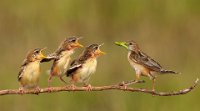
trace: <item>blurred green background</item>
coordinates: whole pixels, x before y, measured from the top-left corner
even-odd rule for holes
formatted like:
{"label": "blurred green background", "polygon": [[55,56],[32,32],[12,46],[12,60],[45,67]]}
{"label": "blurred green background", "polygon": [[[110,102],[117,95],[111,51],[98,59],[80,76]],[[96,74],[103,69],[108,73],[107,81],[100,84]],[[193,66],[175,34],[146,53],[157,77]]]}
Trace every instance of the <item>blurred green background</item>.
{"label": "blurred green background", "polygon": [[[165,68],[174,70],[182,73],[182,75],[165,75],[157,77],[156,90],[161,91],[170,91],[177,90],[188,87],[199,76],[200,56],[200,0],[0,0],[0,62],[0,89],[17,89],[19,86],[17,79],[19,68],[28,51],[37,47],[48,47],[46,54],[53,52],[64,38],[72,35],[85,37],[80,42],[86,46],[92,43],[106,43],[101,49],[108,54],[99,58],[98,63],[97,71],[92,77],[90,83],[94,86],[106,85],[134,79],[135,77],[135,72],[130,66],[127,60],[127,51],[120,47],[114,45],[113,42],[120,41],[134,40],[139,43],[141,49],[156,60],[160,62]],[[134,111],[196,111],[200,111],[200,90],[198,88],[186,95],[166,97],[155,97],[141,93],[132,93],[120,91],[84,92],[64,92],[49,94],[42,94],[38,96],[34,95],[9,95],[0,97],[0,111],[54,111],[66,110],[73,111]],[[47,87],[48,74],[46,72],[50,67],[52,63],[46,63],[42,65],[42,73],[39,85],[42,87]],[[131,86],[136,87],[151,88],[152,82],[147,78],[142,77],[147,83]],[[65,85],[56,78],[53,81],[53,86],[61,86]],[[78,49],[72,57],[77,57],[83,49]]]}

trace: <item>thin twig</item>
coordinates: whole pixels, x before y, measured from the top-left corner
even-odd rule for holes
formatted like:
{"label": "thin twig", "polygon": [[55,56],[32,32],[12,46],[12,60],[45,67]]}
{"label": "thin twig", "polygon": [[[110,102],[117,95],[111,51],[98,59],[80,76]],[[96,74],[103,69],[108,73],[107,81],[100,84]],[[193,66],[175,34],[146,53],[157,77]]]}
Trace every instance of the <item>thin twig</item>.
{"label": "thin twig", "polygon": [[[189,93],[191,91],[198,85],[199,79],[197,78],[193,85],[188,88],[177,91],[167,92],[159,92],[146,89],[139,88],[125,87],[123,86],[127,86],[133,84],[140,83],[144,83],[144,81],[134,81],[122,82],[118,84],[113,85],[101,86],[92,87],[91,91],[95,91],[112,90],[117,90],[133,92],[139,92],[153,95],[162,96],[170,96],[181,95]],[[49,92],[48,88],[43,88],[38,92],[37,92],[34,90],[26,90],[22,93],[25,94],[31,94],[48,93],[52,93],[66,91],[71,91],[75,92],[80,91],[87,91],[89,90],[85,87],[74,87],[76,88],[69,87],[65,86],[67,87],[53,87],[51,88],[51,92]],[[0,95],[6,95],[17,94],[21,95],[21,94],[20,90],[16,89],[8,89],[6,90],[0,90]]]}

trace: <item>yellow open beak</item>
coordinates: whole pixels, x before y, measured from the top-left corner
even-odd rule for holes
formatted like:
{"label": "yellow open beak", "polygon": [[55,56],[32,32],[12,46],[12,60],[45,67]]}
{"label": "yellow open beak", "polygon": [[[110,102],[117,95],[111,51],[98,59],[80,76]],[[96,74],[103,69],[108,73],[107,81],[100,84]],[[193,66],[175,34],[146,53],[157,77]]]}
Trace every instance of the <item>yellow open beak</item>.
{"label": "yellow open beak", "polygon": [[[105,55],[106,53],[102,51],[98,48],[97,52],[96,50],[96,55]],[[98,46],[100,47],[105,44],[103,43]]]}
{"label": "yellow open beak", "polygon": [[82,45],[77,41],[75,44],[76,47],[83,47],[83,45]]}
{"label": "yellow open beak", "polygon": [[96,55],[104,55],[107,54],[99,49],[96,51]]}
{"label": "yellow open beak", "polygon": [[77,40],[83,39],[83,37],[77,37]]}
{"label": "yellow open beak", "polygon": [[46,48],[47,47],[43,48],[40,50],[40,55],[42,59],[43,59],[47,57],[42,53]]}

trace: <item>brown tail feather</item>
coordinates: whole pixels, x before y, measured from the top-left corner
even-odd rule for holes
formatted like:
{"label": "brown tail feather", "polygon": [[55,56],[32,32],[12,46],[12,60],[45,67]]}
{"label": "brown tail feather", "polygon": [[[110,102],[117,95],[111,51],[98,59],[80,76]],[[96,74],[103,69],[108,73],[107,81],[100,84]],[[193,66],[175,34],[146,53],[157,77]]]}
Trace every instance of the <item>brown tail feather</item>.
{"label": "brown tail feather", "polygon": [[166,70],[162,69],[160,72],[163,74],[180,74],[180,73],[170,70]]}

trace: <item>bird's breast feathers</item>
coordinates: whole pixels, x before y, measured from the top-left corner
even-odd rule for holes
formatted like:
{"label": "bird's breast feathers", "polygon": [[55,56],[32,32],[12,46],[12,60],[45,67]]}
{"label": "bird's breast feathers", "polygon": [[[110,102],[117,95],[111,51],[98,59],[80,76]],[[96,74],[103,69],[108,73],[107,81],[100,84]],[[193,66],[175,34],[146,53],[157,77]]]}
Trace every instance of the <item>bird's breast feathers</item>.
{"label": "bird's breast feathers", "polygon": [[25,66],[24,70],[20,76],[23,78],[20,80],[21,84],[25,86],[28,85],[36,85],[39,79],[40,73],[40,62],[38,61],[30,63],[26,66]]}
{"label": "bird's breast feathers", "polygon": [[97,64],[97,60],[93,58],[88,60],[83,64],[82,68],[79,73],[80,75],[80,79],[86,79],[90,77],[92,73],[93,74],[96,70]]}
{"label": "bird's breast feathers", "polygon": [[142,65],[138,64],[136,60],[130,59],[128,55],[128,60],[131,66],[135,69],[137,75],[138,74],[142,74],[146,75],[150,73],[149,72],[148,68],[147,68]]}
{"label": "bird's breast feathers", "polygon": [[60,73],[66,72],[69,62],[71,58],[70,57],[71,54],[73,54],[73,51],[66,51],[61,53],[63,54],[61,56],[57,62],[58,68],[59,66]]}
{"label": "bird's breast feathers", "polygon": [[61,56],[67,56],[67,57],[71,56],[74,52],[73,50],[68,51],[70,50],[65,51],[61,52]]}

